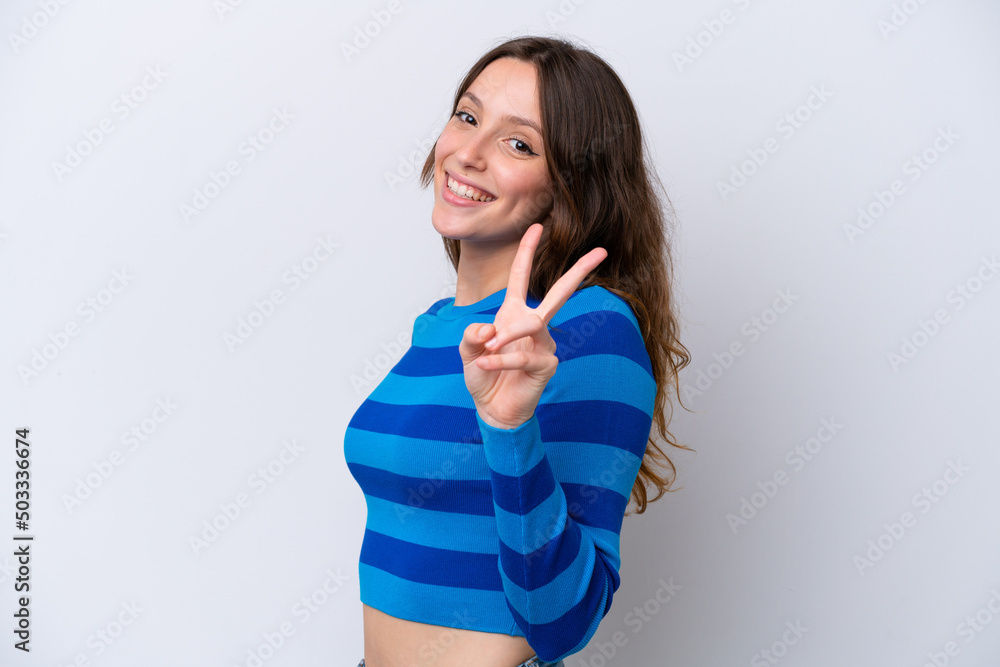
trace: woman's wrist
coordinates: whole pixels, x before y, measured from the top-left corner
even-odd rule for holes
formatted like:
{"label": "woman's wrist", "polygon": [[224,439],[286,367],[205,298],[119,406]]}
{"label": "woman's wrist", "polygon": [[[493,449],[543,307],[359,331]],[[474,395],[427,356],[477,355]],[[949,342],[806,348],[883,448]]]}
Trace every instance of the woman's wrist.
{"label": "woman's wrist", "polygon": [[506,423],[496,420],[489,416],[482,413],[481,411],[477,410],[477,414],[482,422],[496,429],[505,430],[514,430],[525,424],[534,414],[531,415],[528,419],[516,424],[512,424]]}

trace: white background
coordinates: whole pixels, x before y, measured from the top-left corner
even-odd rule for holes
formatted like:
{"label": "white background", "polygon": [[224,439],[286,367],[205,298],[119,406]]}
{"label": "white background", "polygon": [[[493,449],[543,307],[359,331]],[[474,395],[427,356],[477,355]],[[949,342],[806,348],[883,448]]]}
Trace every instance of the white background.
{"label": "white background", "polygon": [[[1000,603],[1000,458],[996,423],[1000,281],[984,263],[1000,253],[997,201],[1000,93],[1000,5],[976,1],[586,3],[401,3],[395,15],[382,2],[248,1],[222,12],[209,0],[147,3],[110,1],[54,3],[47,18],[40,2],[6,1],[0,10],[0,355],[0,542],[0,665],[241,665],[283,623],[295,629],[265,665],[355,665],[363,648],[357,569],[366,505],[343,459],[343,433],[353,411],[407,347],[414,316],[454,290],[454,277],[430,220],[432,192],[417,188],[415,174],[448,113],[456,85],[478,56],[507,37],[559,33],[593,48],[618,71],[636,101],[657,169],[677,210],[677,288],[692,365],[681,374],[691,412],[678,408],[670,428],[697,453],[670,449],[682,488],[624,522],[621,588],[591,644],[566,665],[763,665],[765,648],[787,665],[923,666],[931,655],[961,667],[996,666],[1000,655]],[[32,483],[31,654],[12,649],[14,428],[30,426]],[[251,500],[225,530],[197,551],[190,541],[243,492]],[[277,288],[284,298],[243,343],[228,347],[225,339]],[[779,149],[725,197],[718,188],[771,137]],[[824,418],[842,426],[799,470],[785,455],[817,435]],[[240,143],[268,126],[276,110],[294,116],[251,159]],[[898,178],[902,192],[860,233],[850,234],[860,208],[873,208]],[[250,478],[294,440],[301,450],[266,486]],[[104,120],[113,128],[70,170],[57,167]],[[205,188],[230,159],[241,168],[222,189]],[[213,195],[196,215],[181,215],[198,190]],[[350,58],[343,51],[367,26],[375,35]],[[304,620],[297,603],[314,594],[325,602]],[[807,629],[794,645],[782,645],[787,623]],[[795,296],[783,313],[768,312],[781,290]],[[131,450],[121,435],[134,427],[149,433]],[[296,265],[314,269],[304,283],[285,282]],[[746,523],[732,523],[745,501],[759,505]],[[141,608],[119,635],[122,604]],[[907,511],[914,519],[894,538],[889,530]],[[912,158],[925,152],[934,163],[914,172]],[[780,121],[796,112],[802,120],[791,134]],[[160,423],[157,400],[176,405]],[[373,11],[392,18],[376,31]],[[786,483],[761,492],[783,470]],[[125,117],[122,96],[138,101]],[[744,354],[724,357],[736,341]]]}

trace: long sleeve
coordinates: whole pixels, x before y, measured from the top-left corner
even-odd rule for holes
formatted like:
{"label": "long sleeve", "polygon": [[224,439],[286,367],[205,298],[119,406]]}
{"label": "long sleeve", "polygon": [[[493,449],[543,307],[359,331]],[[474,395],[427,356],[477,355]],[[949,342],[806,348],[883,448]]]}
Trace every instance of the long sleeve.
{"label": "long sleeve", "polygon": [[490,477],[499,541],[498,565],[509,609],[533,649],[543,661],[554,662],[584,649],[608,611],[620,582],[620,533],[624,514],[645,450],[650,431],[656,388],[642,339],[632,319],[619,312],[603,311],[603,320],[593,334],[581,338],[572,325],[577,319],[560,325],[574,334],[554,335],[560,363],[532,417],[515,429],[500,429],[487,424],[477,415]]}

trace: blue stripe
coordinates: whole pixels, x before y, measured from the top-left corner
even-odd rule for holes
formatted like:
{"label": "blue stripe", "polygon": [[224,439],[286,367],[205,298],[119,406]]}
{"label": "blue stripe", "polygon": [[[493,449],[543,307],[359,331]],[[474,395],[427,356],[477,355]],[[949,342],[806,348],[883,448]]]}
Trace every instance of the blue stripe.
{"label": "blue stripe", "polygon": [[[420,405],[429,403],[474,409],[475,405],[464,381],[464,375],[449,375],[414,377],[393,374],[391,382],[382,382],[370,396],[372,400],[392,405]],[[433,401],[427,400],[433,396]]]}
{"label": "blue stripe", "polygon": [[610,596],[607,575],[602,567],[597,567],[582,599],[559,618],[548,623],[538,624],[530,624],[507,600],[507,605],[513,617],[540,658],[546,661],[553,661],[574,652],[586,644],[596,629],[597,624],[604,616],[611,604],[605,604],[600,617],[593,624],[591,620],[600,608],[606,595]]}
{"label": "blue stripe", "polygon": [[[640,457],[644,455],[649,434],[650,418],[643,410],[618,401],[585,400],[556,403],[538,404],[536,410],[543,442],[560,441],[589,442],[619,447]],[[351,428],[415,438],[483,444],[474,409],[440,405],[393,405],[369,399],[362,403],[348,424]],[[579,415],[587,415],[587,419],[581,419]],[[606,439],[594,439],[604,435]]]}
{"label": "blue stripe", "polygon": [[[557,345],[556,355],[560,362],[580,357],[596,354],[614,354],[630,359],[645,370],[652,377],[652,367],[642,338],[630,320],[621,314],[613,311],[599,311],[586,315],[582,315],[571,319],[550,330],[550,334]],[[596,320],[591,316],[597,316]]]}
{"label": "blue stripe", "polygon": [[431,305],[431,307],[424,313],[428,315],[433,315],[437,313],[440,308],[444,306],[451,298],[443,298]]}
{"label": "blue stripe", "polygon": [[454,550],[497,555],[498,536],[495,516],[489,516],[457,513],[445,514],[419,507],[405,506],[373,496],[366,496],[367,512],[367,526],[377,532],[416,544]]}
{"label": "blue stripe", "polygon": [[398,618],[448,627],[455,627],[523,637],[523,632],[514,620],[505,602],[505,593],[501,591],[490,591],[430,585],[407,580],[361,562],[358,567],[361,602]]}
{"label": "blue stripe", "polygon": [[555,492],[556,482],[552,474],[551,468],[547,460],[543,458],[537,464],[524,474],[518,477],[505,475],[491,469],[490,474],[494,498],[497,505],[508,512],[519,514],[526,514],[545,501]]}
{"label": "blue stripe", "polygon": [[596,354],[585,356],[578,356],[560,363],[554,376],[543,391],[541,403],[583,400],[601,400],[611,398],[618,402],[628,404],[641,409],[652,419],[656,390],[656,384],[651,375],[639,365],[614,354]]}
{"label": "blue stripe", "polygon": [[393,405],[369,399],[362,403],[348,424],[349,427],[380,433],[398,435],[415,438],[459,442],[482,442],[475,416],[475,409],[455,407],[444,405]]}
{"label": "blue stripe", "polygon": [[[575,405],[579,409],[591,410],[605,404],[608,411],[625,405],[628,413],[620,418],[627,420],[629,433],[617,439],[637,438],[641,432],[648,441],[657,386],[650,376],[634,364],[624,364],[618,355],[592,355],[588,357],[579,357],[562,364],[544,390],[538,408],[542,410],[568,410]],[[461,419],[464,409],[472,419],[475,406],[464,383],[464,375],[440,375],[415,378],[400,376],[391,383],[383,382],[359,408],[351,421],[350,426],[381,432],[394,432],[377,426],[387,420],[401,420],[424,414],[436,421]],[[434,404],[412,403],[413,399],[434,396]],[[638,456],[644,455],[646,442],[642,441],[642,452],[636,445],[629,449]],[[545,437],[545,441],[574,440],[566,437]],[[593,383],[594,376],[608,378],[600,384]],[[570,416],[569,422],[579,424],[579,418]],[[580,442],[598,442],[590,438],[583,438]],[[606,396],[613,396],[615,400],[605,400]]]}
{"label": "blue stripe", "polygon": [[348,463],[348,468],[366,494],[401,504],[438,511],[491,516],[495,515],[492,493],[489,480],[429,480],[425,478],[405,476],[357,463]]}
{"label": "blue stripe", "polygon": [[505,575],[518,587],[530,592],[547,584],[573,564],[580,552],[581,538],[581,530],[577,524],[570,522],[566,530],[529,554],[522,555],[511,549],[500,540],[499,545],[499,559]]}
{"label": "blue stripe", "polygon": [[[345,461],[375,467],[402,475],[410,475],[427,478],[460,479],[487,479],[489,466],[482,459],[482,444],[416,439],[370,432],[358,429],[349,429],[346,437],[352,439],[353,445],[345,454]],[[414,461],[414,452],[420,452],[420,461]],[[632,456],[620,450],[614,450],[624,456]]]}
{"label": "blue stripe", "polygon": [[457,345],[442,347],[423,347],[413,344],[392,369],[392,373],[399,375],[417,377],[438,376],[454,374],[464,374],[463,366]]}
{"label": "blue stripe", "polygon": [[503,589],[498,567],[498,556],[417,545],[382,534],[366,528],[359,560],[367,565],[381,569],[394,575],[408,580],[426,584],[473,589],[498,591]]}
{"label": "blue stripe", "polygon": [[613,600],[613,595],[618,589],[620,585],[620,576],[617,567],[609,563],[605,554],[598,550],[597,555],[601,560],[605,571],[609,578],[611,587],[608,591],[607,605],[605,610],[604,615],[609,611]]}
{"label": "blue stripe", "polygon": [[547,457],[558,479],[563,483],[567,482],[612,488],[620,492],[631,488],[641,464],[641,458],[624,450],[595,443],[565,443],[555,442],[545,444]]}
{"label": "blue stripe", "polygon": [[[611,311],[600,311],[598,320],[591,319],[591,314],[574,318],[557,326],[550,325],[549,332],[557,347],[554,355],[562,362],[597,354],[611,354],[631,360],[652,377],[651,363],[642,338],[631,321],[622,314]],[[393,373],[404,376],[419,377],[465,374],[457,344],[434,345],[460,339],[470,323],[463,321],[461,330],[437,332],[435,339],[429,336],[421,337],[420,344],[414,343],[392,369]]]}
{"label": "blue stripe", "polygon": [[584,525],[619,533],[627,506],[628,498],[611,489],[587,484],[580,484],[565,482],[559,482],[566,496],[567,512],[572,519]]}
{"label": "blue stripe", "polygon": [[520,614],[530,619],[533,625],[545,624],[559,619],[569,607],[575,604],[585,592],[595,572],[595,566],[597,562],[595,549],[588,545],[583,545],[578,553],[577,559],[565,571],[545,585],[529,593],[515,587],[502,570],[500,571],[512,605]]}
{"label": "blue stripe", "polygon": [[627,404],[609,400],[586,400],[541,404],[537,405],[535,412],[539,422],[543,442],[567,441],[599,443],[624,449],[640,457],[644,455],[650,431],[650,417],[642,410]]}

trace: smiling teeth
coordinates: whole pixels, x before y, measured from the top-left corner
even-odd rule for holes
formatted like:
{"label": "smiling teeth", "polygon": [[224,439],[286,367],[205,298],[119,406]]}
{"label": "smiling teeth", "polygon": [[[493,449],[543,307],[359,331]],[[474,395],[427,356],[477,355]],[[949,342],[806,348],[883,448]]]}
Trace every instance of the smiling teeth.
{"label": "smiling teeth", "polygon": [[447,180],[447,187],[456,194],[475,201],[487,202],[495,200],[495,197],[486,195],[475,189],[459,183],[456,180],[449,176]]}

